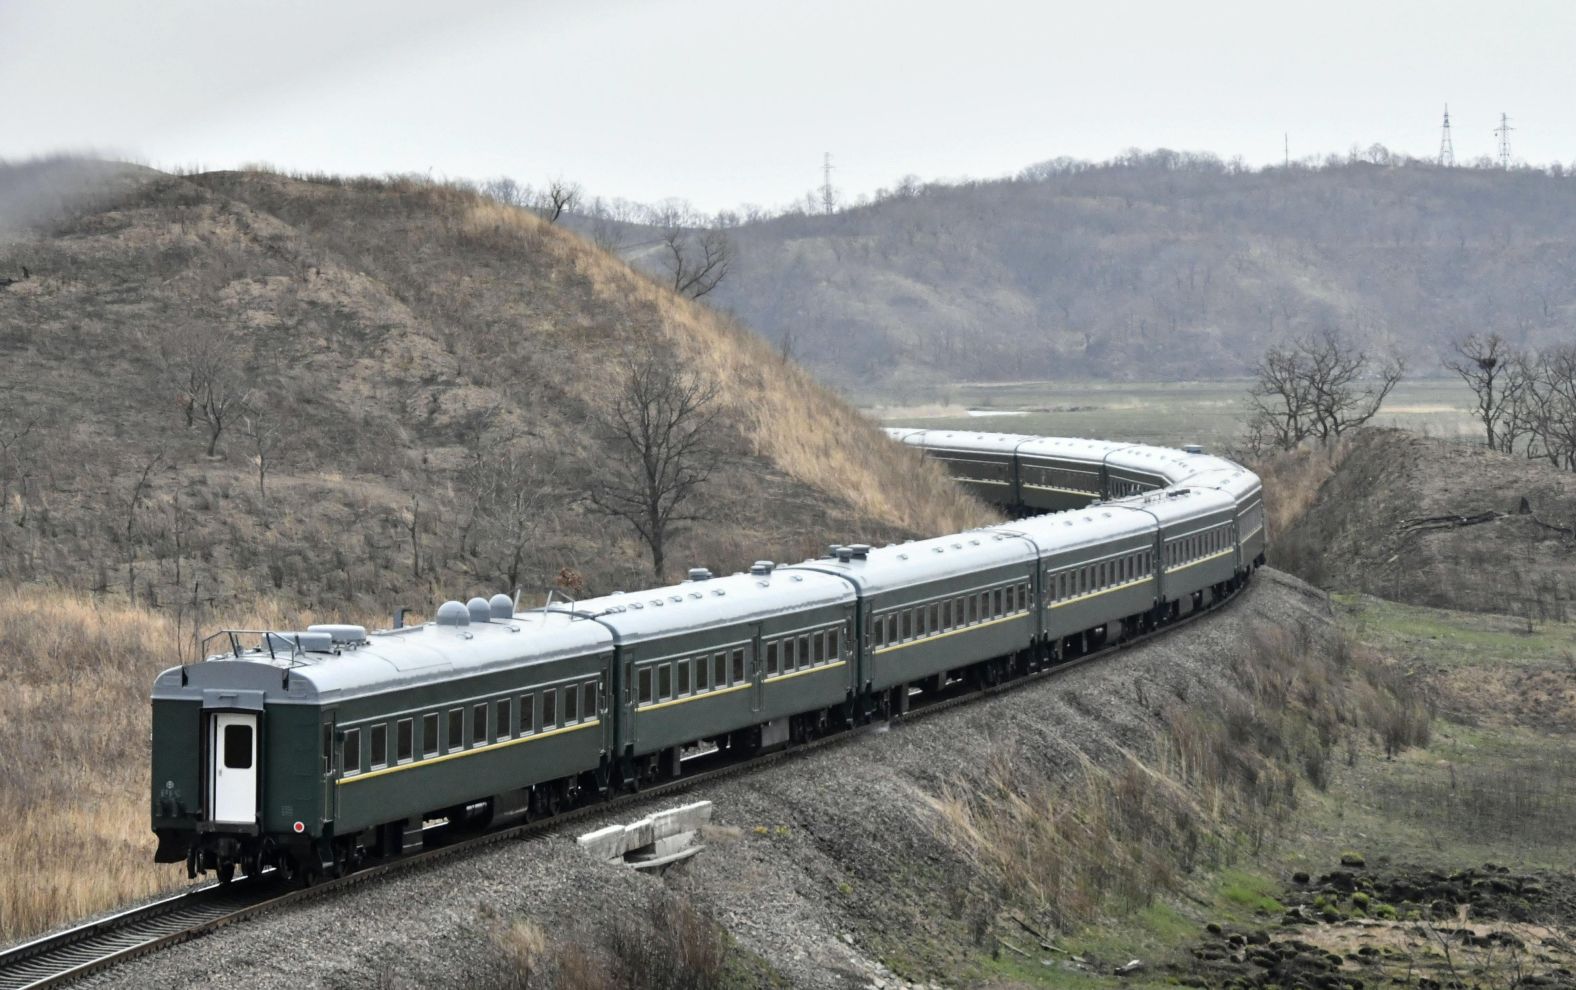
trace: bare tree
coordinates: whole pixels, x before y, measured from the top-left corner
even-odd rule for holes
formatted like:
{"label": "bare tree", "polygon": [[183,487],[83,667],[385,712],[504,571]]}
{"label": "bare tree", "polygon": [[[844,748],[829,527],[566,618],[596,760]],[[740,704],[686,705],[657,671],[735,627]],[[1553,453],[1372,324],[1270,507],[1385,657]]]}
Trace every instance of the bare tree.
{"label": "bare tree", "polygon": [[215,456],[218,442],[226,425],[244,409],[250,390],[245,383],[246,349],[240,340],[233,335],[206,328],[193,327],[175,335],[164,351],[165,378],[175,390],[189,429],[199,414],[208,428],[207,456]]}
{"label": "bare tree", "polygon": [[274,462],[275,456],[285,440],[285,436],[278,422],[272,414],[262,410],[252,409],[242,416],[241,433],[248,440],[257,474],[260,496],[266,497],[265,482],[267,472]]}
{"label": "bare tree", "polygon": [[1454,343],[1456,356],[1445,361],[1445,367],[1460,376],[1473,391],[1477,400],[1477,416],[1484,426],[1487,446],[1501,450],[1504,438],[1500,428],[1516,407],[1520,392],[1525,388],[1527,380],[1521,372],[1524,368],[1520,355],[1496,332],[1483,336],[1474,333]]}
{"label": "bare tree", "polygon": [[482,194],[504,205],[522,207],[529,205],[532,200],[532,191],[529,186],[522,186],[512,178],[505,175],[481,183],[480,190]]}
{"label": "bare tree", "polygon": [[693,299],[701,298],[715,289],[728,274],[732,260],[732,244],[727,234],[721,229],[692,230],[678,225],[663,230],[662,239],[666,251],[664,260],[674,291]]}
{"label": "bare tree", "polygon": [[555,483],[553,473],[543,470],[522,450],[505,448],[493,450],[467,470],[465,477],[473,498],[472,523],[476,555],[485,563],[478,575],[486,580],[501,578],[507,588],[518,587],[531,554],[543,534],[553,529],[554,507],[564,493]]}
{"label": "bare tree", "polygon": [[1393,355],[1376,362],[1333,329],[1297,339],[1288,347],[1270,347],[1255,369],[1255,380],[1249,391],[1250,409],[1249,442],[1252,447],[1268,443],[1289,450],[1308,438],[1327,443],[1371,420],[1405,372],[1405,361]]}
{"label": "bare tree", "polygon": [[575,208],[582,194],[581,187],[577,184],[560,178],[552,179],[541,192],[537,201],[537,213],[550,224],[556,223],[564,212]]}
{"label": "bare tree", "polygon": [[599,418],[598,431],[610,446],[610,455],[600,476],[593,483],[587,495],[595,509],[629,523],[646,544],[651,554],[653,572],[660,581],[664,573],[667,543],[683,524],[695,520],[683,510],[711,474],[718,456],[714,445],[719,413],[717,386],[684,370],[673,356],[646,345],[625,354],[620,364],[619,391],[611,409]]}
{"label": "bare tree", "polygon": [[163,463],[165,451],[162,445],[143,466],[124,502],[125,513],[121,536],[127,571],[127,598],[135,602],[136,568],[136,548],[139,513],[151,486],[151,475]]}

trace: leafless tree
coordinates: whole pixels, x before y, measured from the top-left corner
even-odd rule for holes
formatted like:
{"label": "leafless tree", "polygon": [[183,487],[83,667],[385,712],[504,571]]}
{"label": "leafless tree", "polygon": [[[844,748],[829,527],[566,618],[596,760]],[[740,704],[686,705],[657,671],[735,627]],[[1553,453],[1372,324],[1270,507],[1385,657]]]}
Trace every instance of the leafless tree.
{"label": "leafless tree", "polygon": [[732,244],[727,234],[719,229],[694,230],[674,225],[663,230],[662,239],[665,250],[664,262],[674,291],[693,299],[701,298],[714,290],[728,274],[732,261]]}
{"label": "leafless tree", "polygon": [[504,205],[522,207],[529,205],[532,200],[532,191],[529,186],[522,186],[513,178],[506,176],[500,176],[482,183],[480,187],[482,194]]}
{"label": "leafless tree", "polygon": [[243,342],[234,335],[208,328],[192,327],[174,336],[164,352],[165,380],[175,389],[189,429],[199,414],[208,428],[207,456],[215,456],[218,442],[226,425],[242,412],[250,393],[244,376],[247,354]]}
{"label": "leafless tree", "polygon": [[137,532],[141,509],[151,486],[151,475],[163,463],[165,451],[162,445],[143,466],[124,501],[124,518],[121,535],[127,573],[127,598],[135,602],[137,544]]}
{"label": "leafless tree", "polygon": [[695,521],[684,509],[714,470],[718,455],[715,446],[719,411],[717,386],[684,370],[673,356],[648,345],[630,350],[619,363],[619,390],[611,409],[598,418],[597,429],[610,448],[602,474],[593,483],[587,495],[595,509],[627,522],[648,546],[656,578],[664,575],[667,543],[684,523]]}
{"label": "leafless tree", "polygon": [[277,419],[269,412],[258,409],[251,409],[242,416],[241,433],[248,440],[257,474],[260,496],[266,497],[265,483],[267,471],[274,464],[275,456],[285,441],[285,435]]}
{"label": "leafless tree", "polygon": [[1460,376],[1472,390],[1477,400],[1477,414],[1484,427],[1487,445],[1495,449],[1511,449],[1514,445],[1514,426],[1509,448],[1505,446],[1505,437],[1501,427],[1516,408],[1520,394],[1526,387],[1525,367],[1520,355],[1497,332],[1482,336],[1474,333],[1454,343],[1456,355],[1444,361],[1445,367]]}
{"label": "leafless tree", "polygon": [[539,195],[537,202],[537,213],[550,224],[556,223],[564,212],[575,208],[582,194],[581,188],[578,184],[559,178],[550,181]]}
{"label": "leafless tree", "polygon": [[1405,372],[1404,360],[1395,355],[1376,361],[1332,329],[1297,339],[1288,347],[1271,347],[1255,369],[1255,382],[1250,388],[1250,444],[1269,443],[1287,450],[1310,438],[1327,443],[1370,421]]}
{"label": "leafless tree", "polygon": [[507,588],[518,587],[531,554],[543,535],[553,530],[554,508],[565,492],[555,483],[553,472],[543,469],[525,451],[505,447],[493,450],[467,470],[465,478],[473,499],[472,526],[476,556],[485,563],[479,576],[485,579],[501,578]]}
{"label": "leafless tree", "polygon": [[1546,460],[1553,466],[1576,471],[1576,346],[1567,345],[1546,350],[1529,363],[1525,393],[1520,396],[1516,412],[1526,422],[1527,457]]}

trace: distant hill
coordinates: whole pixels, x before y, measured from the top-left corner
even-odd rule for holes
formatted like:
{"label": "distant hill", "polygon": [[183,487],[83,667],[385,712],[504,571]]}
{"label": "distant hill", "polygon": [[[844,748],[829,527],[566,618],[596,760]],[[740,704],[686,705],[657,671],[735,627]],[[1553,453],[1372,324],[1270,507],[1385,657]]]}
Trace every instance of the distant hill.
{"label": "distant hill", "polygon": [[[1237,173],[1213,159],[1159,152],[1111,164],[1049,163],[1010,181],[921,186],[831,215],[795,214],[737,227],[734,270],[709,299],[789,349],[831,383],[896,389],[916,382],[1090,377],[1137,380],[1240,376],[1269,343],[1331,325],[1379,348],[1394,345],[1431,373],[1444,342],[1470,331],[1498,330],[1518,342],[1539,345],[1576,336],[1576,178],[1534,172],[1362,163]],[[657,262],[635,250],[637,264]]]}
{"label": "distant hill", "polygon": [[[252,598],[372,612],[504,589],[513,543],[524,546],[516,576],[533,601],[560,577],[593,592],[651,584],[642,549],[621,525],[589,512],[581,496],[606,452],[589,419],[612,400],[608,360],[633,340],[651,341],[721,388],[723,463],[695,507],[703,520],[669,552],[672,574],[692,564],[731,569],[758,557],[800,556],[833,538],[874,541],[979,523],[987,515],[759,339],[718,314],[676,297],[574,235],[468,192],[419,181],[304,180],[263,173],[163,174],[144,169],[72,164],[66,170],[0,169],[0,198],[30,205],[0,220],[0,413],[0,579],[121,593],[167,608],[194,601],[211,616]],[[262,489],[241,415],[233,411],[210,458],[202,417],[188,417],[181,384],[192,354],[215,355],[250,406],[282,435]],[[478,491],[535,497],[525,540],[478,519]]]}

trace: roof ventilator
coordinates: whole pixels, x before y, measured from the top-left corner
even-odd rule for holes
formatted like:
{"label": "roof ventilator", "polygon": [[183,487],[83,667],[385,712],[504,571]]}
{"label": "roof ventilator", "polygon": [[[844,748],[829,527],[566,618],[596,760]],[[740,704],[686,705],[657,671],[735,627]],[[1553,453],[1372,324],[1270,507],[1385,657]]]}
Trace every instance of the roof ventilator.
{"label": "roof ventilator", "polygon": [[332,643],[339,645],[349,645],[358,646],[367,644],[367,631],[365,626],[345,624],[315,624],[308,626],[308,632],[328,635]]}
{"label": "roof ventilator", "polygon": [[464,627],[470,625],[470,613],[465,604],[458,601],[451,600],[444,603],[439,607],[434,620],[438,626],[445,626]]}
{"label": "roof ventilator", "polygon": [[845,546],[840,546],[835,549],[835,556],[839,562],[847,563],[852,560],[853,555],[851,547]]}
{"label": "roof ventilator", "polygon": [[688,577],[689,581],[694,582],[705,581],[711,579],[712,575],[708,568],[701,567],[691,568],[688,572]]}
{"label": "roof ventilator", "polygon": [[495,620],[506,621],[511,620],[514,615],[514,600],[507,594],[499,593],[491,597],[488,601],[491,618]]}
{"label": "roof ventilator", "polygon": [[465,604],[471,623],[487,624],[491,618],[491,607],[488,601],[478,596],[471,599]]}
{"label": "roof ventilator", "polygon": [[751,565],[750,574],[757,576],[763,576],[770,575],[773,571],[775,566],[773,562],[769,560],[758,560]]}
{"label": "roof ventilator", "polygon": [[859,560],[867,559],[872,546],[865,544],[855,544],[848,547],[852,552],[853,558]]}

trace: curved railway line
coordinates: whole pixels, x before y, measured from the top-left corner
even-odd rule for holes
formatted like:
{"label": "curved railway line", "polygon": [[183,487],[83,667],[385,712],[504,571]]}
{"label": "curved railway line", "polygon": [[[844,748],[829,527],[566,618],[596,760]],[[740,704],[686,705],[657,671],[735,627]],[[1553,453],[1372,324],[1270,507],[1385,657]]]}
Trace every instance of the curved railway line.
{"label": "curved railway line", "polygon": [[304,889],[287,886],[269,873],[224,885],[210,884],[0,951],[0,990],[35,990],[62,985],[272,910],[334,894],[354,886],[471,853],[496,843],[547,835],[577,821],[661,799],[724,778],[754,772],[773,764],[847,742],[890,725],[905,723],[1054,677],[1137,646],[1230,606],[1241,598],[1240,590],[1212,606],[1189,613],[1168,624],[1063,662],[990,687],[970,689],[959,683],[939,695],[914,694],[912,708],[881,723],[872,723],[742,759],[722,750],[686,758],[683,777],[606,800],[594,800],[554,816],[479,834],[457,836],[414,854],[373,863],[345,875]]}

